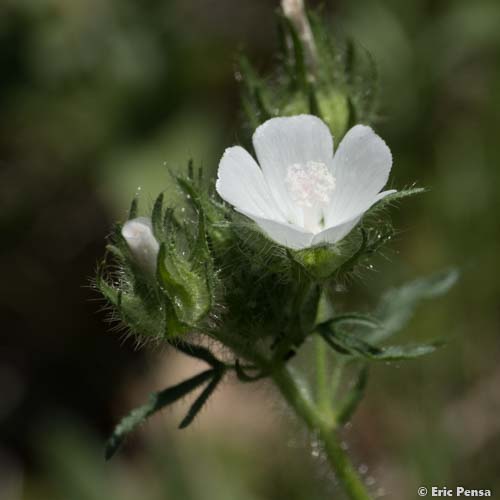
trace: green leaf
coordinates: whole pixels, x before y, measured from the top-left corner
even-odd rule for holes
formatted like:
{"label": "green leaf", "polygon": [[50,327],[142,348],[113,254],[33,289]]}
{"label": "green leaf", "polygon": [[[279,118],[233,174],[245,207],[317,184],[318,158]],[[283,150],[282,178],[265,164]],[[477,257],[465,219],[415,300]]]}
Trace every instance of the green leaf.
{"label": "green leaf", "polygon": [[338,352],[356,358],[362,358],[375,361],[396,361],[412,359],[434,352],[443,343],[436,343],[416,345],[401,346],[379,347],[359,338],[356,334],[344,332],[337,329],[332,329],[328,326],[323,325],[319,325],[318,331],[330,346]]}
{"label": "green leaf", "polygon": [[375,314],[382,326],[370,334],[369,340],[376,343],[393,335],[403,329],[411,318],[416,308],[421,301],[437,297],[446,293],[457,281],[459,277],[459,272],[455,269],[450,269],[425,278],[420,278],[404,285],[398,288],[391,289],[383,295],[379,304],[376,309]]}
{"label": "green leaf", "polygon": [[202,346],[189,343],[184,341],[178,340],[172,340],[170,343],[172,346],[184,354],[204,361],[213,367],[219,367],[224,364],[208,349]]}
{"label": "green leaf", "polygon": [[181,422],[178,429],[183,429],[190,425],[201,410],[220,382],[225,372],[222,366],[219,369],[213,370],[213,377],[211,381],[194,402],[190,408],[187,414]]}
{"label": "green leaf", "polygon": [[348,422],[362,399],[364,395],[368,379],[368,366],[364,365],[361,369],[354,385],[345,397],[339,404],[335,419],[338,424],[342,425]]}
{"label": "green leaf", "polygon": [[216,373],[213,369],[209,369],[183,382],[159,392],[151,393],[148,403],[135,409],[120,421],[120,422],[115,428],[105,447],[105,456],[108,461],[116,452],[127,435],[150,416],[188,394],[214,376]]}

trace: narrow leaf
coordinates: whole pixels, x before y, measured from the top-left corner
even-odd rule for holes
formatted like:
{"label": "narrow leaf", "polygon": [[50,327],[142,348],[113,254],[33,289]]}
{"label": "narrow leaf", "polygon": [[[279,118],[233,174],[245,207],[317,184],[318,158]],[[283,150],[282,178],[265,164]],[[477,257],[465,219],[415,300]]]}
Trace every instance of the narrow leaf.
{"label": "narrow leaf", "polygon": [[187,414],[181,422],[178,429],[183,429],[190,425],[201,410],[220,382],[225,372],[222,368],[218,370],[212,370],[213,374],[213,378],[197,399],[194,402],[190,408]]}
{"label": "narrow leaf", "polygon": [[151,393],[148,403],[135,409],[120,421],[120,422],[115,428],[105,447],[105,456],[108,461],[114,455],[122,443],[126,436],[147,419],[151,415],[169,405],[186,395],[201,385],[214,376],[214,369],[209,369],[191,378],[176,385],[159,392]]}
{"label": "narrow leaf", "polygon": [[218,359],[215,356],[210,350],[202,346],[193,344],[183,341],[178,340],[174,340],[170,342],[172,346],[184,354],[204,361],[213,367],[219,367],[224,364]]}

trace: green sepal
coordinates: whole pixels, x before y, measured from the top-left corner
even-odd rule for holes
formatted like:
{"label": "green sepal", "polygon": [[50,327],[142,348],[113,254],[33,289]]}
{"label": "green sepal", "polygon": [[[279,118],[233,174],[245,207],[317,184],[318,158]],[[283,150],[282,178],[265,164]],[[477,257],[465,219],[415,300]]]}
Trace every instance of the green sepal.
{"label": "green sepal", "polygon": [[360,226],[357,233],[353,231],[348,237],[341,242],[348,246],[352,247],[355,240],[359,240],[359,245],[354,251],[350,250],[350,255],[339,267],[335,273],[338,278],[350,274],[361,263],[378,252],[394,235],[395,231],[392,225],[388,223],[383,224],[379,222],[374,228],[365,228],[364,225]]}
{"label": "green sepal", "polygon": [[108,461],[114,455],[128,434],[132,432],[136,427],[142,423],[149,417],[158,411],[173,403],[186,395],[216,375],[215,369],[209,369],[195,376],[176,385],[159,392],[151,393],[148,403],[135,409],[122,419],[113,432],[106,444],[105,451],[105,457]]}
{"label": "green sepal", "polygon": [[126,261],[126,257],[123,252],[117,245],[109,244],[107,245],[106,246],[106,251],[110,254],[114,256],[118,261],[122,263]]}
{"label": "green sepal", "polygon": [[102,269],[98,269],[95,284],[97,288],[108,302],[110,302],[113,306],[118,307],[121,301],[120,298],[120,294],[119,290],[109,284],[104,278],[102,274]]}
{"label": "green sepal", "polygon": [[176,316],[182,324],[194,326],[207,315],[210,310],[212,300],[206,274],[199,274],[193,271],[188,261],[177,254],[173,246],[169,244],[161,243],[159,253],[157,267],[157,278],[161,288],[172,306]]}
{"label": "green sepal", "polygon": [[288,30],[292,43],[294,59],[294,80],[297,87],[306,93],[307,93],[308,87],[307,73],[303,46],[299,36],[295,28],[292,23],[288,18],[284,17],[285,24]]}
{"label": "green sepal", "polygon": [[251,123],[252,127],[255,128],[261,123],[270,118],[272,114],[263,91],[263,84],[249,61],[242,53],[239,58],[239,66],[242,76],[242,78],[245,89],[244,108],[248,119]]}
{"label": "green sepal", "polygon": [[386,196],[374,205],[371,208],[365,215],[366,217],[373,213],[390,206],[396,203],[405,198],[425,193],[429,190],[425,188],[415,187],[410,187],[412,188],[403,189],[390,194]]}
{"label": "green sepal", "polygon": [[297,251],[288,251],[288,255],[297,263],[314,279],[319,281],[323,281],[330,278],[348,258],[342,251],[340,246],[336,245],[321,246],[313,247]]}
{"label": "green sepal", "polygon": [[164,241],[164,231],[163,208],[163,204],[164,194],[160,193],[155,202],[153,207],[151,219],[153,233],[155,237],[158,241]]}
{"label": "green sepal", "polygon": [[129,210],[128,219],[129,220],[136,218],[138,215],[138,200],[137,196],[132,200],[131,205]]}

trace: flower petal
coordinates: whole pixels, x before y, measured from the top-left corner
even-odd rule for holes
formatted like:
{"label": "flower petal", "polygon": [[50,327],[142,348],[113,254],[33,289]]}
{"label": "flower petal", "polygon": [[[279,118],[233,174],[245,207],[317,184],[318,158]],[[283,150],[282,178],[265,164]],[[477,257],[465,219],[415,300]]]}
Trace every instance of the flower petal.
{"label": "flower petal", "polygon": [[325,211],[325,226],[333,226],[352,219],[370,206],[378,193],[387,182],[392,164],[392,156],[390,150],[383,140],[368,126],[356,125],[348,131],[338,147],[333,160],[333,174],[336,179],[336,188],[332,196],[332,201],[330,205]]}
{"label": "flower petal", "polygon": [[298,116],[272,118],[257,128],[253,136],[253,144],[258,160],[270,189],[277,203],[285,212],[286,216],[293,222],[299,222],[302,215],[300,210],[289,196],[285,182],[288,167],[294,164],[305,164],[309,161],[322,162],[329,166],[333,155],[333,140],[327,125],[320,119],[311,115],[296,115]]}
{"label": "flower petal", "polygon": [[312,245],[316,245],[328,243],[329,244],[333,244],[344,238],[358,223],[369,208],[386,196],[397,191],[395,190],[387,190],[378,194],[373,201],[358,214],[351,219],[332,226],[315,235],[312,242]]}
{"label": "flower petal", "polygon": [[322,231],[314,236],[312,243],[312,245],[328,244],[332,244],[336,243],[345,237],[358,223],[363,215],[358,216],[353,219],[340,224],[329,228]]}
{"label": "flower petal", "polygon": [[216,186],[217,192],[223,199],[235,207],[238,211],[255,216],[267,218],[274,220],[285,221],[284,217],[271,194],[260,168],[250,154],[243,148],[239,146],[227,148],[220,161]]}
{"label": "flower petal", "polygon": [[149,273],[154,274],[156,269],[157,261],[157,257],[159,250],[159,244],[153,234],[151,219],[146,217],[137,217],[126,222],[123,226],[121,232],[133,256],[141,268]]}
{"label": "flower petal", "polygon": [[310,246],[314,235],[312,233],[306,232],[299,227],[290,224],[253,216],[249,214],[244,214],[246,215],[257,223],[257,224],[263,231],[270,238],[281,245],[296,250],[306,248]]}

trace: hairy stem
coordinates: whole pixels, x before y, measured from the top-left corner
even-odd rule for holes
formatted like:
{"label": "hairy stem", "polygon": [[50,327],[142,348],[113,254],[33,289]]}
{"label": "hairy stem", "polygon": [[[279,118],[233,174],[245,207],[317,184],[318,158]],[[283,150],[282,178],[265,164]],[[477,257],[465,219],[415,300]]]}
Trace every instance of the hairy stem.
{"label": "hairy stem", "polygon": [[370,500],[370,497],[364,485],[350,461],[346,453],[342,448],[337,434],[329,422],[325,420],[314,404],[305,393],[288,367],[283,366],[275,369],[272,376],[275,383],[290,406],[304,422],[310,431],[316,432],[323,444],[325,453],[345,492],[350,500]]}

